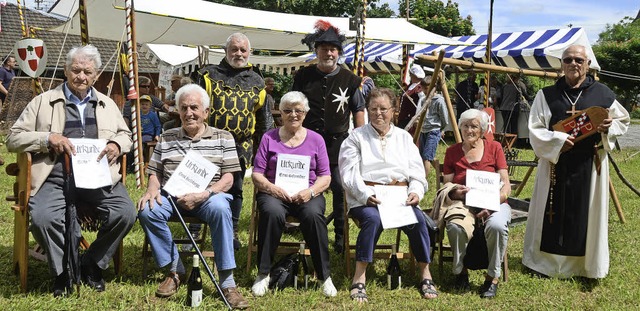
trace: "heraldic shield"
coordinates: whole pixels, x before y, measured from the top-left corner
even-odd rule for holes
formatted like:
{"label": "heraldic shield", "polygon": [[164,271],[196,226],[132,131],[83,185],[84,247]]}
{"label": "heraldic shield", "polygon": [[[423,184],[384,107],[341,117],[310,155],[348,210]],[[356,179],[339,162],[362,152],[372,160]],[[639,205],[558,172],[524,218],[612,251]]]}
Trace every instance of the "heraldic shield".
{"label": "heraldic shield", "polygon": [[33,78],[39,77],[45,70],[47,62],[47,52],[43,40],[39,39],[24,39],[17,41],[14,47],[14,55],[18,56],[16,60],[22,72]]}

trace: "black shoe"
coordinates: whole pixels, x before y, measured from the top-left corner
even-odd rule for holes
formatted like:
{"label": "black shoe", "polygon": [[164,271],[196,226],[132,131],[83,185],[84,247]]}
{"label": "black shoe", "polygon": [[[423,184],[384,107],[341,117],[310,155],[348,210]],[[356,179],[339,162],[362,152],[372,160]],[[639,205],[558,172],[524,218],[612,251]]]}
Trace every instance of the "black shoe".
{"label": "black shoe", "polygon": [[102,276],[102,270],[97,265],[93,263],[83,264],[81,268],[82,275],[82,279],[83,283],[87,285],[93,289],[98,292],[103,292],[105,289],[105,282]]}
{"label": "black shoe", "polygon": [[242,245],[239,239],[239,235],[237,229],[234,229],[234,236],[233,243],[234,251],[238,251],[242,246]]}
{"label": "black shoe", "polygon": [[456,276],[454,284],[454,288],[459,291],[469,291],[470,289],[469,276],[467,273],[461,273],[457,275]]}
{"label": "black shoe", "polygon": [[64,272],[57,276],[56,276],[53,287],[53,296],[56,297],[67,297],[72,293],[73,289],[73,288],[70,283],[69,276],[67,271],[64,271]]}
{"label": "black shoe", "polygon": [[496,296],[498,288],[498,284],[492,282],[492,280],[486,280],[480,289],[480,297],[483,298],[493,298]]}
{"label": "black shoe", "polygon": [[334,245],[334,249],[337,254],[342,254],[344,251],[344,240],[343,236],[340,236],[336,235]]}

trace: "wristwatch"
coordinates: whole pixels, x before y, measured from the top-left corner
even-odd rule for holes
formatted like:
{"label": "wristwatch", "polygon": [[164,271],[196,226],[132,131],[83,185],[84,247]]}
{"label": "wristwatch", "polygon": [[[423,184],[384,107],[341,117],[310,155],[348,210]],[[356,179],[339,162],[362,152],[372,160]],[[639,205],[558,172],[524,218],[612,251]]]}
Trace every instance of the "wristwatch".
{"label": "wristwatch", "polygon": [[311,188],[309,188],[311,194],[311,198],[315,198],[316,195],[313,189]]}
{"label": "wristwatch", "polygon": [[209,197],[213,196],[213,195],[217,194],[217,193],[207,188],[206,191],[210,192],[209,193]]}

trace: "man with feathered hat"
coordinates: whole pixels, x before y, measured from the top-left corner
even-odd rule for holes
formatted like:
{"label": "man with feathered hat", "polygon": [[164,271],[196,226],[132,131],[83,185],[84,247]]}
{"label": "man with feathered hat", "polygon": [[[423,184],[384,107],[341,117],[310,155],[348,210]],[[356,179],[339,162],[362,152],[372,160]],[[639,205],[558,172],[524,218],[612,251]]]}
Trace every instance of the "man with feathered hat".
{"label": "man with feathered hat", "polygon": [[344,250],[343,229],[344,225],[343,206],[344,193],[340,181],[340,175],[338,171],[338,154],[342,143],[348,135],[350,116],[353,116],[354,126],[358,127],[364,125],[364,117],[365,101],[360,89],[361,78],[338,66],[338,60],[343,52],[342,44],[345,38],[338,28],[323,20],[318,20],[315,25],[315,32],[305,36],[302,42],[308,45],[316,54],[319,63],[299,69],[295,76],[292,90],[302,92],[308,97],[310,109],[302,125],[320,134],[324,137],[329,157],[332,179],[330,188],[333,194],[333,210],[335,233],[335,249],[339,254]]}

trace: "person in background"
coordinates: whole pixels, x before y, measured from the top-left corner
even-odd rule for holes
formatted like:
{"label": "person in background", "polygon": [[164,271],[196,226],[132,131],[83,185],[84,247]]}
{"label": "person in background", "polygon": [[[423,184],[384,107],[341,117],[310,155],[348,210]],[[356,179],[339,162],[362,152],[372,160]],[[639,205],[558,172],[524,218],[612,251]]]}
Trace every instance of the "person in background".
{"label": "person in background", "polygon": [[424,121],[420,132],[419,141],[420,151],[425,169],[425,176],[429,176],[430,167],[434,165],[437,147],[440,140],[448,123],[449,117],[445,100],[441,92],[440,86],[436,83],[436,92],[429,103],[423,103],[427,98],[427,93],[432,77],[430,76],[420,82],[422,90],[425,96],[422,100],[422,105],[428,105]]}
{"label": "person in background", "polygon": [[236,265],[233,244],[233,229],[230,203],[232,196],[227,193],[233,183],[233,173],[239,171],[240,167],[233,138],[229,132],[208,126],[206,122],[209,112],[210,101],[207,92],[196,84],[188,84],[178,90],[176,96],[182,127],[168,130],[162,134],[149,163],[147,172],[149,176],[148,188],[138,203],[138,217],[149,241],[156,264],[167,270],[165,280],[160,283],[155,295],[162,298],[171,297],[177,293],[186,272],[167,222],[175,212],[168,198],[169,194],[162,190],[188,152],[196,152],[214,164],[219,168],[204,191],[190,193],[173,198],[181,215],[196,217],[205,221],[210,227],[212,246],[215,253],[215,262],[223,295],[234,309],[248,308],[249,304],[237,289],[233,274]]}
{"label": "person in background", "polygon": [[364,114],[365,102],[360,88],[361,79],[350,71],[338,66],[338,60],[343,52],[342,44],[345,38],[338,28],[323,20],[318,20],[315,26],[316,31],[306,36],[303,41],[314,51],[318,59],[318,63],[299,69],[295,75],[292,90],[302,92],[308,98],[310,109],[306,116],[303,124],[305,128],[309,129],[323,136],[329,158],[332,179],[330,186],[333,197],[333,210],[330,218],[333,218],[335,238],[334,243],[334,250],[338,253],[343,253],[345,242],[343,237],[344,219],[344,192],[340,179],[340,173],[338,169],[338,154],[342,143],[349,134],[349,119],[353,118],[354,127],[364,126]]}
{"label": "person in background", "polygon": [[[271,265],[284,229],[286,216],[292,215],[300,219],[300,228],[310,250],[312,261],[324,295],[330,297],[336,296],[337,292],[330,276],[327,224],[324,214],[326,208],[323,193],[329,186],[331,179],[328,157],[323,139],[320,135],[301,126],[309,108],[308,101],[302,92],[292,91],[281,97],[280,108],[284,123],[282,127],[266,132],[256,155],[252,177],[257,190],[256,199],[259,216],[258,233],[258,274],[252,287],[252,291],[255,296],[263,296],[268,289]],[[310,157],[308,172],[309,181],[308,187],[292,193],[274,183],[278,169],[278,158],[285,155],[294,155]]]}
{"label": "person in background", "polygon": [[456,87],[456,109],[457,119],[460,119],[461,114],[468,109],[473,108],[473,104],[477,98],[479,90],[478,84],[475,82],[476,78],[476,73],[472,71],[468,73],[467,79],[464,80],[458,83]]}
{"label": "person in background", "polygon": [[510,78],[503,88],[502,95],[503,96],[500,108],[502,114],[504,126],[504,133],[518,134],[518,120],[521,108],[520,106],[523,101],[526,100],[527,94],[526,85],[520,79],[519,75],[509,75]]}
{"label": "person in background", "polygon": [[31,197],[28,204],[31,222],[30,229],[36,241],[45,249],[50,272],[55,278],[53,289],[53,297],[68,296],[72,291],[68,268],[64,266],[65,232],[65,212],[67,208],[64,187],[65,180],[63,167],[64,157],[76,154],[75,147],[68,138],[82,138],[103,139],[107,141],[106,146],[99,155],[98,160],[104,157],[108,160],[112,184],[106,187],[95,189],[85,189],[75,188],[76,206],[89,206],[94,208],[100,223],[96,239],[80,258],[82,281],[97,292],[105,291],[106,285],[102,273],[108,266],[120,243],[133,226],[136,219],[133,203],[121,181],[119,157],[129,151],[132,145],[131,132],[125,123],[115,102],[92,86],[96,80],[101,66],[101,58],[97,48],[92,45],[72,48],[68,53],[64,71],[67,81],[56,88],[36,96],[27,106],[10,130],[7,140],[7,149],[11,152],[32,152],[31,187]]}
{"label": "person in background", "polygon": [[242,246],[238,235],[239,229],[238,224],[243,204],[243,183],[246,171],[252,165],[253,151],[253,137],[258,116],[257,112],[264,104],[266,96],[265,85],[261,76],[250,62],[251,46],[249,38],[241,33],[233,33],[227,39],[225,46],[225,56],[218,65],[209,65],[198,71],[195,81],[204,88],[212,99],[212,105],[209,118],[209,125],[221,129],[228,131],[233,135],[235,141],[241,169],[233,174],[233,184],[229,192],[233,197],[231,205],[234,233],[234,249],[237,250]]}
{"label": "person in background", "polygon": [[171,89],[172,91],[167,97],[163,104],[162,111],[168,114],[170,118],[169,120],[162,124],[163,129],[166,130],[171,128],[180,127],[180,119],[179,114],[176,108],[175,98],[175,94],[179,88],[183,86],[194,82],[189,77],[185,77],[180,75],[174,74],[171,78]]}
{"label": "person in background", "polygon": [[366,267],[372,262],[374,249],[383,230],[378,204],[382,202],[375,196],[374,185],[407,186],[407,196],[405,204],[411,206],[418,223],[401,227],[408,237],[412,252],[418,264],[418,274],[421,280],[419,287],[421,298],[434,299],[438,294],[429,269],[430,257],[430,240],[424,215],[418,205],[427,189],[427,182],[425,178],[423,165],[419,158],[419,152],[409,133],[395,126],[391,122],[396,105],[396,97],[390,89],[381,88],[372,90],[367,99],[367,109],[370,123],[353,130],[341,146],[339,157],[339,169],[345,190],[348,213],[361,224],[356,244],[356,266],[350,289],[350,298],[361,303],[369,301],[365,286],[366,280]]}
{"label": "person in background", "polygon": [[[404,129],[416,113],[417,106],[421,98],[425,96],[422,91],[421,85],[420,84],[421,80],[425,78],[425,73],[420,65],[414,64],[409,71],[410,81],[409,85],[403,94],[398,115],[398,122],[397,126]],[[411,134],[414,131],[410,131]]]}
{"label": "person in background", "polygon": [[[534,152],[539,158],[534,188],[530,204],[524,243],[523,265],[534,271],[550,277],[567,278],[578,276],[595,279],[604,278],[609,272],[608,226],[609,204],[609,169],[608,152],[615,148],[616,139],[627,132],[630,121],[629,114],[617,100],[615,94],[606,86],[598,82],[588,73],[590,60],[583,45],[572,45],[562,53],[562,68],[564,75],[555,84],[538,91],[533,103],[529,118],[529,136]],[[573,111],[577,112],[595,106],[606,108],[609,116],[595,129],[597,133],[578,142],[573,135],[551,129],[552,125],[571,116]]]}
{"label": "person in background", "polygon": [[0,68],[0,103],[4,102],[8,94],[8,90],[11,82],[15,75],[15,70],[17,62],[14,56],[7,56],[3,61],[2,68]]}

